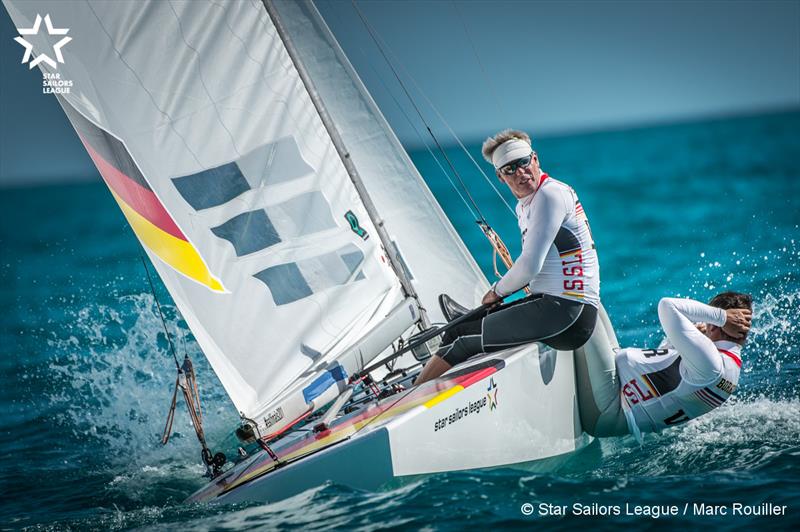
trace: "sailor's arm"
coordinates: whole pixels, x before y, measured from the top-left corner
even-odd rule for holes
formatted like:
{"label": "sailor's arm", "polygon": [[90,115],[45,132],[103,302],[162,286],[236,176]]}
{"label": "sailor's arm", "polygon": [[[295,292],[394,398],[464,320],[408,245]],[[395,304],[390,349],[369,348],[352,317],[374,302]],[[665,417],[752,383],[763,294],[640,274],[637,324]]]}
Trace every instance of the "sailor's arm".
{"label": "sailor's arm", "polygon": [[658,309],[659,319],[669,341],[681,355],[685,378],[690,382],[697,384],[707,383],[719,377],[723,369],[722,359],[714,343],[696,327],[695,322],[707,323],[722,327],[727,320],[725,310],[707,305],[690,299],[664,298],[659,302]]}
{"label": "sailor's arm", "polygon": [[527,229],[521,254],[511,268],[494,286],[495,293],[502,297],[515,292],[528,284],[538,274],[542,267],[546,256],[556,236],[568,213],[568,204],[559,187],[553,186],[539,189],[528,212]]}

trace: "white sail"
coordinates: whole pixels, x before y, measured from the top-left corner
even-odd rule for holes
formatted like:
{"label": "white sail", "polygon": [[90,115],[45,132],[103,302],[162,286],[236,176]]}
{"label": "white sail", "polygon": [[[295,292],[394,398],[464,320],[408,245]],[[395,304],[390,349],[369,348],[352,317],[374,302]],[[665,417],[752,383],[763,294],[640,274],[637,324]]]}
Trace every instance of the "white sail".
{"label": "white sail", "polygon": [[[62,48],[63,64],[38,64],[42,70],[73,82],[69,93],[58,95],[61,104],[239,412],[273,431],[335,397],[347,376],[365,364],[421,317],[385,256],[375,228],[298,71],[263,4],[258,1],[71,2],[3,0],[17,28],[32,28],[46,14],[57,27],[68,28],[72,41]],[[336,44],[312,4],[279,3],[280,14],[376,205],[423,305],[436,321],[441,319],[435,296],[444,291],[466,304],[476,304],[487,283]],[[37,50],[51,49],[57,37],[43,32],[28,37]]]}
{"label": "white sail", "polygon": [[[56,26],[68,28],[73,40],[63,50],[64,61],[56,71],[74,84],[60,101],[238,410],[255,417],[274,396],[338,346],[345,335],[358,338],[403,300],[397,278],[383,257],[376,232],[274,28],[264,25],[264,5],[254,2],[30,2],[6,3],[17,27],[33,28],[37,16],[49,15]],[[38,49],[51,48],[50,36],[43,32],[31,39]],[[45,72],[57,72],[48,65],[39,65]],[[415,318],[408,312],[407,327]]]}
{"label": "white sail", "polygon": [[275,4],[308,72],[342,136],[363,181],[407,267],[422,304],[433,321],[444,321],[436,299],[441,292],[470,307],[477,306],[489,287],[485,277],[411,161],[315,7],[309,0],[276,0]]}

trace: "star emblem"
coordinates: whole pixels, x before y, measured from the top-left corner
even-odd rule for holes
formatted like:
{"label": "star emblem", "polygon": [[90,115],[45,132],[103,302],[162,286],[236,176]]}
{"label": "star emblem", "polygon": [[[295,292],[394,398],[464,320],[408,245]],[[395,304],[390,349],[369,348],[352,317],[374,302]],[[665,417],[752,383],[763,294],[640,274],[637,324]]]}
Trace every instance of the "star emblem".
{"label": "star emblem", "polygon": [[492,377],[489,384],[487,391],[490,393],[487,393],[487,398],[489,402],[490,407],[490,411],[497,408],[497,393],[498,391],[497,386]]}
{"label": "star emblem", "polygon": [[21,63],[29,63],[29,70],[43,62],[47,64],[53,68],[57,68],[57,63],[64,63],[61,48],[73,39],[70,37],[66,36],[61,39],[53,46],[53,50],[56,60],[54,60],[46,54],[42,53],[38,54],[31,62],[30,59],[33,54],[33,44],[24,38],[23,35],[38,35],[42,21],[44,21],[48,35],[67,35],[69,28],[54,28],[48,13],[44,18],[37,14],[34,24],[32,28],[16,28],[20,35],[14,39],[26,49]]}

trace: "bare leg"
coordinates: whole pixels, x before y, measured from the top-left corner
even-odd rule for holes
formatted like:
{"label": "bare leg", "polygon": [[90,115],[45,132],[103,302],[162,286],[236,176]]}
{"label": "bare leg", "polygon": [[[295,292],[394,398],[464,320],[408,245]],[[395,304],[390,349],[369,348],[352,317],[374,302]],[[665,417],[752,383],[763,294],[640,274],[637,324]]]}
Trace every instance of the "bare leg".
{"label": "bare leg", "polygon": [[453,366],[438,356],[433,355],[427,363],[416,380],[414,384],[419,385],[430,380],[437,378],[447,371]]}

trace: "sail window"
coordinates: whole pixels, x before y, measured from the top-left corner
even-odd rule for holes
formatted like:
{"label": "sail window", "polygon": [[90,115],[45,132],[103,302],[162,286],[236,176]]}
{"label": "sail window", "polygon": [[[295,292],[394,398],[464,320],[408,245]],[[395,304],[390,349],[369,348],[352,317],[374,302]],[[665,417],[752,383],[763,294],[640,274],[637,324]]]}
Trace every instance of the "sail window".
{"label": "sail window", "polygon": [[265,210],[257,210],[238,215],[219,226],[210,229],[216,236],[229,241],[234,247],[237,256],[247,255],[278,243],[282,240],[267,214]]}
{"label": "sail window", "polygon": [[217,237],[227,240],[234,246],[237,256],[243,256],[263,249],[289,239],[314,233],[336,227],[329,204],[320,191],[314,191],[297,196],[277,205],[240,214],[211,230]]}
{"label": "sail window", "polygon": [[283,305],[309,296],[314,293],[300,270],[297,263],[287,263],[268,268],[254,275],[257,278],[266,284],[269,288],[276,305]]}
{"label": "sail window", "polygon": [[241,171],[236,163],[232,162],[194,174],[171,179],[175,186],[184,199],[197,211],[217,206],[227,202],[245,192],[251,188]]}
{"label": "sail window", "polygon": [[364,258],[363,252],[351,243],[342,248],[330,253],[292,263],[277,265],[258,272],[254,276],[266,284],[277,306],[293,302],[333,287],[342,285],[365,278],[361,268]]}
{"label": "sail window", "polygon": [[313,173],[313,168],[304,160],[297,143],[293,137],[284,137],[256,149],[248,153],[238,161],[238,165],[244,175],[254,188],[263,185],[272,185],[291,181]]}
{"label": "sail window", "polygon": [[298,145],[293,137],[284,137],[253,150],[236,161],[225,164],[193,174],[171,179],[182,197],[197,211],[221,205],[252,189],[264,185],[272,185],[293,180],[313,173],[313,169],[303,158]]}
{"label": "sail window", "polygon": [[336,227],[331,211],[330,205],[321,192],[315,191],[302,194],[277,205],[266,209],[273,220],[281,236],[286,239],[318,232]]}

